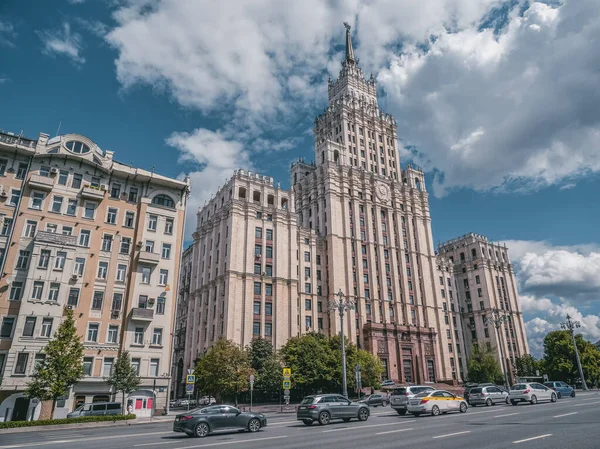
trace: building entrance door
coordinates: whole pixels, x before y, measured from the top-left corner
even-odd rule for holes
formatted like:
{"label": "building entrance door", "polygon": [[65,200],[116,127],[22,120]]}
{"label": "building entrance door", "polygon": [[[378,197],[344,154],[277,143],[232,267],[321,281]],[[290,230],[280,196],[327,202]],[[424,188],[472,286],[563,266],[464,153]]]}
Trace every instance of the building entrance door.
{"label": "building entrance door", "polygon": [[432,360],[427,360],[428,377],[429,381],[433,382],[437,381],[435,379],[435,370],[434,361]]}
{"label": "building entrance door", "polygon": [[30,399],[24,397],[20,397],[16,399],[11,419],[13,421],[25,421],[27,418],[27,413],[29,406]]}

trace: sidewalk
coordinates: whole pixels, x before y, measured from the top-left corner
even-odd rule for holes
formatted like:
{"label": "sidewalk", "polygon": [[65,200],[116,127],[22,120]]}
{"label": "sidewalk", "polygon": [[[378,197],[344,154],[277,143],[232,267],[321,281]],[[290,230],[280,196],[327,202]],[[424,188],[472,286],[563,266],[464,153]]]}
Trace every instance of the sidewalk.
{"label": "sidewalk", "polygon": [[172,422],[174,419],[174,415],[166,415],[164,416],[156,416],[152,418],[137,418],[132,420],[122,421],[111,421],[93,422],[79,423],[41,426],[22,427],[16,428],[0,429],[0,435],[5,434],[29,432],[61,430],[70,429],[81,429],[105,427],[126,426],[135,425],[157,423],[163,423]]}

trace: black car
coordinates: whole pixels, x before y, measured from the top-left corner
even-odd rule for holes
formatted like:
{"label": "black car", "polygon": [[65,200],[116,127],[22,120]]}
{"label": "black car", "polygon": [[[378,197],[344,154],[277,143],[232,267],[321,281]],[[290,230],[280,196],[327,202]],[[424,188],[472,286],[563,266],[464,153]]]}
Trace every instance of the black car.
{"label": "black car", "polygon": [[177,415],[173,425],[173,431],[178,432],[183,432],[190,436],[203,437],[216,431],[239,430],[247,430],[251,432],[256,432],[262,427],[267,425],[266,417],[262,414],[249,412],[242,412],[238,409],[232,406],[224,405],[213,405]]}
{"label": "black car", "polygon": [[357,402],[362,403],[363,403],[373,407],[382,406],[384,407],[388,405],[389,401],[389,400],[386,395],[378,394],[372,394],[366,396],[362,398]]}

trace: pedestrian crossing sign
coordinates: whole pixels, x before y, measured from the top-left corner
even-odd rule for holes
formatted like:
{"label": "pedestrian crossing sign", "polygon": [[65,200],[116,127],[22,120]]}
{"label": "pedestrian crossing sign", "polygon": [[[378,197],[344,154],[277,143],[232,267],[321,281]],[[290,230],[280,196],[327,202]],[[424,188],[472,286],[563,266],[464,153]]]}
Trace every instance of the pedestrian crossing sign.
{"label": "pedestrian crossing sign", "polygon": [[189,384],[194,384],[195,382],[195,375],[191,374],[193,375],[187,375],[186,379],[186,383]]}

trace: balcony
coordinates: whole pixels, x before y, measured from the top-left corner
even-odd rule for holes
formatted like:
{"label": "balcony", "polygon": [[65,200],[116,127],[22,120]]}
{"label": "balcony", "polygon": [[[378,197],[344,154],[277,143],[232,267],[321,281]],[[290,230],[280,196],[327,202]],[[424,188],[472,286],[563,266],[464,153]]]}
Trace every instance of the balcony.
{"label": "balcony", "polygon": [[39,231],[36,233],[35,242],[54,244],[64,246],[64,245],[75,246],[77,245],[77,236],[59,234],[51,232],[43,231]]}
{"label": "balcony", "polygon": [[140,263],[142,263],[155,265],[159,263],[160,259],[160,254],[146,251],[141,251],[139,252],[138,261]]}
{"label": "balcony", "polygon": [[141,308],[133,308],[131,312],[131,319],[135,321],[148,321],[148,322],[153,320],[154,311],[153,309]]}
{"label": "balcony", "polygon": [[95,200],[102,200],[104,199],[105,191],[100,189],[99,187],[85,186],[84,186],[81,192],[81,197],[84,198]]}
{"label": "balcony", "polygon": [[54,183],[51,178],[35,174],[32,174],[28,184],[32,188],[44,190],[52,190]]}

